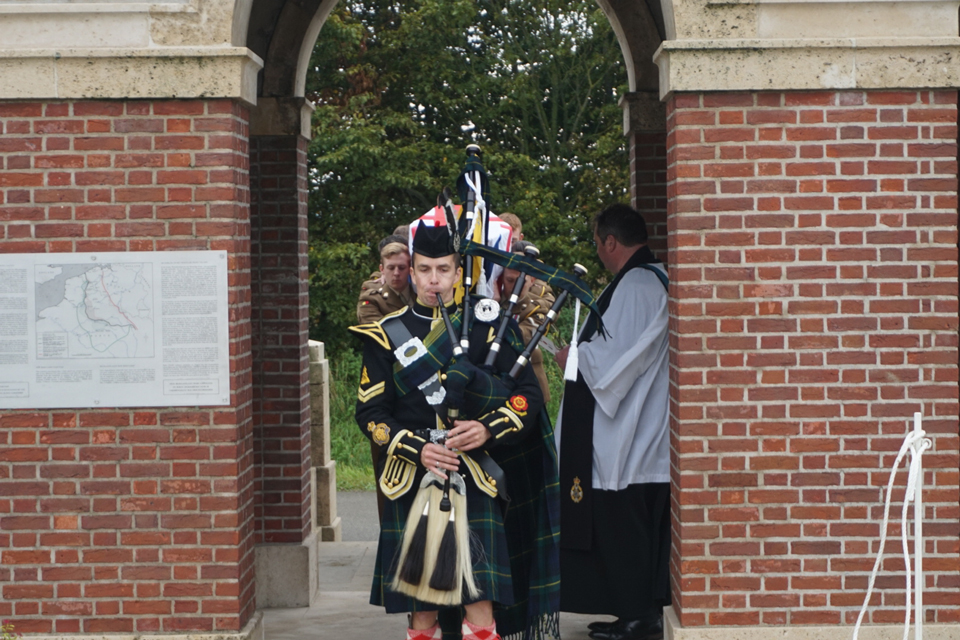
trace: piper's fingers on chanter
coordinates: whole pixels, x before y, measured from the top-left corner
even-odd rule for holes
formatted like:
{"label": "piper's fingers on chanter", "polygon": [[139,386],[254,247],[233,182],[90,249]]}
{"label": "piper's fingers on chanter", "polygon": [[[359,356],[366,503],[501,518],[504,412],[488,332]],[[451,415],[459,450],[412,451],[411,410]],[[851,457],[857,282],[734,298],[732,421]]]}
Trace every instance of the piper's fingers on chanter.
{"label": "piper's fingers on chanter", "polygon": [[439,445],[428,443],[423,448],[421,455],[421,461],[424,467],[440,474],[443,470],[456,471],[459,467],[459,459],[456,454]]}
{"label": "piper's fingers on chanter", "polygon": [[447,431],[446,436],[446,443],[447,447],[451,447],[451,441],[456,441],[457,438],[471,431],[471,428],[481,423],[474,420],[455,420],[452,428]]}
{"label": "piper's fingers on chanter", "polygon": [[457,434],[452,437],[448,436],[447,441],[447,447],[454,448],[463,451],[470,451],[480,447],[489,439],[490,433],[482,423],[472,420],[467,421],[457,421],[454,428],[450,432]]}

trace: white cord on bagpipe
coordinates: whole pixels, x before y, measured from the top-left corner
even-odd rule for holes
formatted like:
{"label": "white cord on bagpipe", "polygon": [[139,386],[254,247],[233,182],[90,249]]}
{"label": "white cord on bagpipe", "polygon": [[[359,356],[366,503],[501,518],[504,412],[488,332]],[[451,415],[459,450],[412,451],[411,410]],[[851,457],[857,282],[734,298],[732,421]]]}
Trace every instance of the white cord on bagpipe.
{"label": "white cord on bagpipe", "polygon": [[576,381],[578,368],[578,345],[577,341],[580,310],[581,301],[576,299],[574,315],[573,332],[569,346],[564,374],[564,379],[568,381]]}
{"label": "white cord on bagpipe", "polygon": [[[479,171],[473,171],[473,180],[469,173],[464,175],[465,181],[469,189],[473,191],[475,200],[474,212],[465,238],[472,239],[475,227],[478,222],[481,224],[481,239],[480,244],[487,244],[487,230],[483,224],[486,213],[486,207],[480,187],[482,186],[481,176]],[[489,295],[492,291],[487,283],[485,271],[481,267],[477,285],[477,291]],[[482,266],[482,259],[478,258],[481,262]]]}
{"label": "white cord on bagpipe", "polygon": [[914,640],[922,640],[923,618],[922,614],[923,602],[923,576],[922,571],[923,549],[922,526],[923,515],[922,496],[923,481],[922,470],[922,453],[933,445],[921,427],[922,414],[918,411],[914,415],[914,430],[907,435],[901,447],[890,474],[887,486],[879,550],[869,582],[867,592],[853,632],[852,640],[857,640],[861,624],[869,603],[884,553],[893,486],[896,474],[904,457],[909,452],[911,456],[908,472],[908,479],[903,501],[901,516],[901,540],[906,577],[905,614],[903,640],[907,640],[909,634],[911,595],[911,566],[908,547],[907,532],[907,512],[910,501],[914,500],[914,548],[916,559],[914,571],[916,590],[915,615],[915,631]]}
{"label": "white cord on bagpipe", "polygon": [[474,176],[473,180],[468,173],[464,177],[468,187],[475,193],[475,211],[479,214],[485,211],[485,204],[480,187],[481,185],[481,177],[479,171],[473,171]]}

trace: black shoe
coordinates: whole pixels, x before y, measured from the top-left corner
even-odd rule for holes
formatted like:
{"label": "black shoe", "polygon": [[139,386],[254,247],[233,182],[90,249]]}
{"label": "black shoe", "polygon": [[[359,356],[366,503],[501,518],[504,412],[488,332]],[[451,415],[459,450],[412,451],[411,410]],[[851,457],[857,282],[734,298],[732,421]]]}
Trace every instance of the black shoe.
{"label": "black shoe", "polygon": [[620,621],[618,620],[611,622],[602,621],[598,621],[592,622],[588,624],[588,629],[592,631],[601,631],[608,632],[612,630],[617,626]]}
{"label": "black shoe", "polygon": [[662,621],[659,617],[654,620],[647,619],[619,620],[613,624],[609,631],[593,630],[588,635],[595,640],[663,640],[663,630]]}

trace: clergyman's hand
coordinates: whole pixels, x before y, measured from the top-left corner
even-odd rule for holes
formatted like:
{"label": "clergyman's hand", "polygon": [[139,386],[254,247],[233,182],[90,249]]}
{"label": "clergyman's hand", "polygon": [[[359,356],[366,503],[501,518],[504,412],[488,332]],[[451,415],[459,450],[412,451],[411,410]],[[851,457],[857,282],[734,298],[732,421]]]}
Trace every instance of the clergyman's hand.
{"label": "clergyman's hand", "polygon": [[452,449],[456,449],[462,451],[470,451],[479,448],[492,437],[490,431],[480,422],[473,420],[466,420],[464,421],[454,421],[454,427],[447,432],[446,442],[446,446]]}

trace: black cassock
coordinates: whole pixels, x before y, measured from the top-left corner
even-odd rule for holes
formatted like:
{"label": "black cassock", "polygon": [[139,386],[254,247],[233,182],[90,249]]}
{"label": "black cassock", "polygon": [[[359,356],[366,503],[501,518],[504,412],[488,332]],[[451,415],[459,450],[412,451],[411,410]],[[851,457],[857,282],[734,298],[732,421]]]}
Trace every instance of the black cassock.
{"label": "black cassock", "polygon": [[[582,374],[578,373],[577,381],[565,384],[560,454],[561,509],[561,610],[587,614],[606,614],[628,619],[645,618],[670,604],[669,571],[670,539],[670,484],[661,482],[632,484],[619,491],[591,489],[594,448],[593,443],[593,419],[596,402]],[[628,262],[599,298],[597,304],[602,314],[606,312],[614,291],[624,275],[632,269],[656,262],[650,251],[642,247]],[[579,339],[596,338],[596,322],[591,315]]]}

